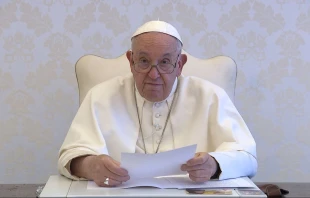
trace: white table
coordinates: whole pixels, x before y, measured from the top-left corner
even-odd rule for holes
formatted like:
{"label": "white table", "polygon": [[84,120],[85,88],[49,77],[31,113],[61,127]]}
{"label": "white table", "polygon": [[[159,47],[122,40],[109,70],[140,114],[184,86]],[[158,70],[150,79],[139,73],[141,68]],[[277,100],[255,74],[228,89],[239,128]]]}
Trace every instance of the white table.
{"label": "white table", "polygon": [[[139,187],[127,189],[99,188],[101,189],[87,189],[87,181],[73,181],[62,176],[58,175],[52,175],[49,179],[40,195],[41,198],[48,197],[70,197],[74,198],[95,197],[115,197],[113,198],[122,197],[141,197],[139,198],[148,197],[170,197],[168,198],[175,197],[214,197],[218,198],[225,197],[244,197],[240,196],[237,189],[232,189],[232,195],[210,195],[192,194],[188,194],[185,190],[171,189],[162,189],[147,187]],[[245,196],[248,197],[267,197],[265,196]]]}

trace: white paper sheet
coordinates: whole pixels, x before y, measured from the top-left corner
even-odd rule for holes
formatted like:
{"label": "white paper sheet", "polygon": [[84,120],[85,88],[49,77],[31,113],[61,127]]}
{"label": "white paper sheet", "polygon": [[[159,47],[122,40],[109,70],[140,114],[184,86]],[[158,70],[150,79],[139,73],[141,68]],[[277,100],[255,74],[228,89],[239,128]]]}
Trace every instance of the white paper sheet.
{"label": "white paper sheet", "polygon": [[182,164],[186,163],[190,159],[194,157],[196,150],[197,145],[193,145],[175,149],[170,151],[153,154],[129,153],[121,153],[121,167],[125,168],[128,172],[131,180],[139,178],[151,178],[161,176],[186,174],[186,172],[180,170]]}
{"label": "white paper sheet", "polygon": [[[161,188],[174,188],[178,189],[193,188],[199,188],[203,189],[214,188],[238,188],[242,187],[245,188],[254,187],[256,186],[252,183],[254,182],[248,182],[249,178],[245,177],[238,178],[234,179],[222,180],[212,180],[202,183],[196,183],[189,179],[188,175],[182,175],[178,176],[159,177],[155,178],[147,178],[133,179],[135,180],[130,179],[130,180],[124,183],[119,186],[112,188],[128,188],[142,186],[147,186]],[[89,181],[87,187],[87,189],[96,189],[103,188],[105,187],[100,187],[96,185],[93,181]]]}

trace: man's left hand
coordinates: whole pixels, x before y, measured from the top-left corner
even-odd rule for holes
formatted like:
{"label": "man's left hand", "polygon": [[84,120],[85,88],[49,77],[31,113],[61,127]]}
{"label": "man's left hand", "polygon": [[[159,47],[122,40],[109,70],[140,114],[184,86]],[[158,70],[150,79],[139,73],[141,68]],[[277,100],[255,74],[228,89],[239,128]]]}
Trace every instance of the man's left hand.
{"label": "man's left hand", "polygon": [[182,165],[181,168],[182,171],[187,171],[189,174],[189,178],[194,181],[197,182],[205,182],[209,180],[217,171],[218,167],[216,160],[211,156],[207,153],[203,152],[195,153],[195,157],[187,161],[187,163]]}

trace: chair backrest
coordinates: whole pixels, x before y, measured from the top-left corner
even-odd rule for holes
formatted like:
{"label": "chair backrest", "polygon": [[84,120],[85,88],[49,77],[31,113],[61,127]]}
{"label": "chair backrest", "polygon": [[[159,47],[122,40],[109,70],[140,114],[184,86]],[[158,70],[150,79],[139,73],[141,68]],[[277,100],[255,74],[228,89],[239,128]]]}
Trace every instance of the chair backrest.
{"label": "chair backrest", "polygon": [[[106,59],[98,56],[92,55],[86,55],[80,58],[77,62],[75,66],[76,71],[76,75],[78,83],[80,104],[81,104],[88,91],[94,86],[102,82],[117,76],[121,76],[126,74],[130,72],[130,66],[125,54],[117,58],[111,59]],[[183,69],[182,74],[186,76],[194,76],[202,78],[207,80],[219,86],[224,89],[234,103],[235,88],[237,72],[237,66],[233,59],[229,57],[225,56],[217,56],[212,58],[206,59],[198,59],[187,53],[183,49],[183,53],[187,54],[188,59]]]}

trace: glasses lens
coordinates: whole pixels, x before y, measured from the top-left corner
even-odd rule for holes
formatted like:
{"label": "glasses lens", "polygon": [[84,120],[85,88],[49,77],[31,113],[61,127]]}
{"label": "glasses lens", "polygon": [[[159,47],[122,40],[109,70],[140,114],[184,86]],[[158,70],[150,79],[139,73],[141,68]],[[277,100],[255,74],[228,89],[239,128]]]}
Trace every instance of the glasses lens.
{"label": "glasses lens", "polygon": [[136,63],[135,65],[134,63],[134,68],[136,72],[143,73],[147,73],[149,70],[149,64],[141,63]]}
{"label": "glasses lens", "polygon": [[162,63],[158,65],[158,70],[159,68],[160,73],[169,73],[173,72],[174,68],[174,65],[173,65],[169,63],[165,63],[165,64]]}

